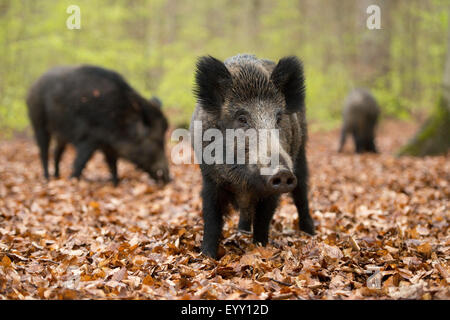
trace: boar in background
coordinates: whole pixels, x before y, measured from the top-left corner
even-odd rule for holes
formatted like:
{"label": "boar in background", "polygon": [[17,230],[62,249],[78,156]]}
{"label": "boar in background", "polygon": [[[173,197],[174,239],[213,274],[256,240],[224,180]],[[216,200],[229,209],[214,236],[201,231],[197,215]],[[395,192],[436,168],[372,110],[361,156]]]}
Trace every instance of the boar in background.
{"label": "boar in background", "polygon": [[338,151],[342,152],[348,134],[352,135],[354,141],[356,153],[371,152],[377,153],[377,150],[375,144],[375,131],[380,111],[377,102],[370,92],[364,89],[354,89],[348,96],[344,104],[343,117],[343,125],[341,131],[340,145]]}
{"label": "boar in background", "polygon": [[55,67],[44,74],[32,85],[27,98],[28,112],[40,152],[40,156],[45,177],[49,179],[48,154],[51,137],[55,138],[56,144],[54,156],[55,177],[59,177],[59,162],[67,144],[72,143],[76,149],[76,155],[71,176],[79,179],[86,164],[96,150],[103,152],[111,173],[114,184],[118,184],[117,163],[118,158],[127,159],[146,172],[155,180],[165,183],[169,181],[169,169],[165,151],[165,133],[168,127],[168,122],[160,108],[162,103],[156,97],[148,101],[142,97],[116,72],[98,67],[86,65],[82,66],[71,66]]}

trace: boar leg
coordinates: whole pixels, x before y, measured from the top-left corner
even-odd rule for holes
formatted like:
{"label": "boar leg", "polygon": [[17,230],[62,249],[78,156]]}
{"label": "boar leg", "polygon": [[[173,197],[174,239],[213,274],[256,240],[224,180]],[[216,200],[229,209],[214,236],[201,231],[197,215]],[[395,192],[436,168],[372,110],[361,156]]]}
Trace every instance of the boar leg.
{"label": "boar leg", "polygon": [[111,174],[112,180],[114,185],[117,186],[119,182],[117,171],[117,156],[115,152],[111,150],[103,150],[104,156],[105,154],[105,159],[107,163]]}
{"label": "boar leg", "polygon": [[373,138],[368,144],[367,151],[375,153],[379,153],[378,152],[374,143],[374,142]]}
{"label": "boar leg", "polygon": [[257,203],[255,216],[253,220],[253,243],[260,243],[265,246],[267,244],[268,240],[270,223],[275,212],[276,208],[278,204],[279,195],[275,195],[267,198],[262,199]]}
{"label": "boar leg", "polygon": [[203,209],[204,231],[202,247],[202,253],[213,258],[217,258],[217,252],[223,225],[223,215],[229,203],[227,199],[225,191],[209,178],[203,175],[203,186],[202,193]]}
{"label": "boar leg", "polygon": [[251,226],[255,211],[255,207],[253,199],[249,195],[248,193],[244,192],[240,194],[236,194],[235,198],[237,202],[237,206],[239,209],[240,216],[239,217],[238,230],[245,233],[251,233]]}
{"label": "boar leg", "polygon": [[59,178],[60,176],[59,169],[59,165],[61,158],[66,146],[66,144],[64,141],[60,140],[58,140],[54,152],[54,174],[55,178]]}
{"label": "boar leg", "polygon": [[374,141],[374,134],[372,133],[367,140],[366,145],[366,151],[370,152],[377,153],[377,150]]}
{"label": "boar leg", "polygon": [[247,208],[240,209],[240,214],[238,226],[238,230],[245,233],[249,233],[251,232],[251,228],[252,218],[253,212],[249,212],[251,211]]}
{"label": "boar leg", "polygon": [[299,218],[299,229],[314,236],[314,222],[311,217],[309,213],[308,192],[308,170],[304,147],[300,152],[296,161],[295,172],[297,179],[297,185],[292,192],[292,196],[298,212]]}
{"label": "boar leg", "polygon": [[73,165],[73,171],[71,177],[81,178],[80,177],[82,172],[86,164],[91,157],[94,152],[96,148],[92,143],[88,142],[84,142],[76,146],[77,152],[76,158]]}
{"label": "boar leg", "polygon": [[341,131],[340,141],[339,146],[338,152],[341,153],[343,150],[343,148],[345,144],[347,135],[347,131],[345,127],[343,127]]}
{"label": "boar leg", "polygon": [[355,151],[356,153],[360,153],[364,151],[363,141],[362,140],[359,133],[355,130],[351,133],[353,134],[353,138],[355,147]]}
{"label": "boar leg", "polygon": [[44,173],[44,175],[47,180],[49,179],[48,160],[48,153],[50,141],[50,135],[47,131],[47,130],[41,127],[36,127],[35,130],[36,139],[40,152],[40,157]]}

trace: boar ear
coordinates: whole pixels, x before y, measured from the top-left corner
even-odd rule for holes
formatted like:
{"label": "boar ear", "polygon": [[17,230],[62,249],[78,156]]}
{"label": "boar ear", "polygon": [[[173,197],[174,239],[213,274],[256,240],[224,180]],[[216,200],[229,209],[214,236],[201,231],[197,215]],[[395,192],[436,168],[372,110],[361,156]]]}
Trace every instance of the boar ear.
{"label": "boar ear", "polygon": [[156,96],[152,96],[154,97],[151,97],[149,101],[151,105],[152,104],[155,108],[156,107],[160,109],[162,108],[162,101]]}
{"label": "boar ear", "polygon": [[285,97],[286,103],[287,112],[296,112],[301,111],[304,107],[305,91],[303,68],[302,62],[295,56],[291,56],[282,58],[275,67],[271,75],[271,79],[277,88],[282,92]]}
{"label": "boar ear", "polygon": [[156,123],[161,122],[159,121],[167,122],[167,121],[162,111],[159,107],[151,105],[144,105],[141,109],[141,114],[143,123],[148,126],[152,126]]}
{"label": "boar ear", "polygon": [[210,56],[200,57],[197,63],[197,67],[195,76],[196,86],[194,90],[196,97],[205,111],[212,112],[220,112],[221,105],[224,103],[226,91],[231,87],[232,80],[231,75],[224,63]]}
{"label": "boar ear", "polygon": [[140,116],[142,120],[145,125],[150,126],[153,119],[156,117],[157,113],[160,113],[159,108],[157,108],[149,101],[143,98],[138,94],[134,90],[128,93],[129,102],[136,113]]}

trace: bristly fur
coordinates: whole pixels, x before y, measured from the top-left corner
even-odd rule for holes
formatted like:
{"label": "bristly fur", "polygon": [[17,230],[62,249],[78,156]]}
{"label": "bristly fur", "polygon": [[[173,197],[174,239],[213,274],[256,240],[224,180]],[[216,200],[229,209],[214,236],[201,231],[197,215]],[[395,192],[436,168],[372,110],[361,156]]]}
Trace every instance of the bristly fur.
{"label": "bristly fur", "polygon": [[295,56],[281,58],[272,73],[271,78],[272,81],[279,90],[284,94],[287,106],[286,107],[288,112],[298,112],[304,110],[305,90],[303,68],[302,62]]}
{"label": "bristly fur", "polygon": [[210,56],[200,57],[197,63],[197,68],[195,77],[196,79],[196,88],[194,89],[194,93],[197,99],[206,111],[219,113],[223,104],[227,90],[232,85],[232,78],[230,73],[222,62]]}
{"label": "bristly fur", "polygon": [[277,89],[273,83],[270,80],[266,73],[264,73],[262,69],[253,64],[244,64],[239,66],[235,73],[233,75],[233,79],[232,94],[235,99],[242,101],[249,101],[257,98],[261,100],[273,98],[277,97],[279,94]]}
{"label": "bristly fur", "polygon": [[261,99],[267,99],[279,97],[278,91],[282,93],[286,102],[286,109],[288,113],[298,112],[304,110],[305,90],[303,70],[303,66],[301,61],[297,57],[293,56],[282,58],[275,67],[270,77],[260,68],[252,60],[259,61],[253,56],[246,57],[241,55],[239,59],[247,58],[249,63],[240,64],[232,64],[233,60],[227,60],[228,64],[233,65],[234,70],[232,74],[223,62],[213,57],[209,56],[202,57],[197,61],[195,96],[205,111],[219,113],[230,89],[233,97],[241,101],[248,101],[256,98]]}

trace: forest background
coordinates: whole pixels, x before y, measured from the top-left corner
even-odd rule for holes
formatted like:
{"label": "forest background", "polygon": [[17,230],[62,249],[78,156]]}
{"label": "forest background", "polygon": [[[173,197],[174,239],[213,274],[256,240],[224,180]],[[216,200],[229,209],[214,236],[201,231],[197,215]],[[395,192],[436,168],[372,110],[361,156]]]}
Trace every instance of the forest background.
{"label": "forest background", "polygon": [[[303,60],[306,74],[308,119],[312,130],[335,128],[340,124],[343,100],[352,87],[364,87],[370,89],[378,100],[382,109],[383,118],[396,118],[422,121],[436,103],[441,85],[447,47],[448,17],[448,0],[319,0],[283,1],[261,0],[240,1],[236,0],[196,1],[161,0],[84,0],[56,1],[0,0],[0,132],[20,132],[28,128],[25,100],[28,87],[44,72],[53,66],[72,64],[91,64],[113,69],[122,74],[134,88],[146,97],[159,96],[172,126],[186,126],[196,104],[192,91],[197,57],[208,54],[223,60],[238,53],[250,53],[276,61],[286,55],[297,55]],[[381,10],[381,29],[369,30],[367,26],[367,8],[375,3]],[[69,29],[66,24],[71,15],[67,10],[73,4],[80,8],[80,29]]]}

